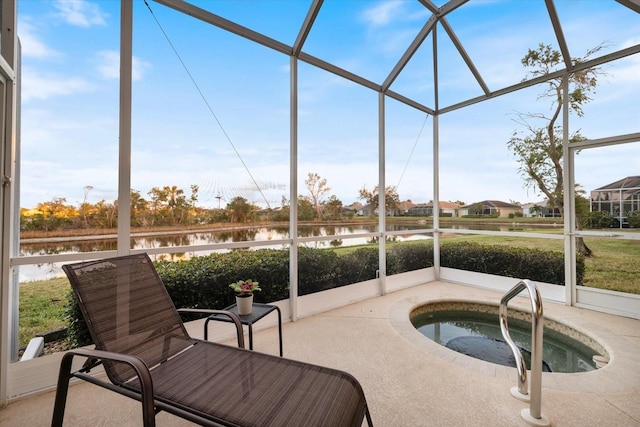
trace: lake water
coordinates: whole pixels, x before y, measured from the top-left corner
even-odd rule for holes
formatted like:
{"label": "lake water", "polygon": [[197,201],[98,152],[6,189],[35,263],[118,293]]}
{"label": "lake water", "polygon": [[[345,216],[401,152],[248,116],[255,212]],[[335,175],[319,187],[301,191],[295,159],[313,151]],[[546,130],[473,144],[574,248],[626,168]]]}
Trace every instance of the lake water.
{"label": "lake water", "polygon": [[[270,227],[239,227],[213,231],[179,232],[131,238],[132,249],[142,249],[242,242],[265,242],[289,239],[289,227],[268,226]],[[307,246],[315,248],[344,247],[371,243],[375,240],[370,237],[348,237],[354,235],[377,232],[378,224],[357,224],[359,225],[312,226],[306,225],[298,227],[298,236],[302,238],[336,236],[332,239],[303,243]],[[35,241],[22,241],[20,247],[21,256],[52,255],[113,250],[117,250],[117,238],[93,239],[89,238],[74,240],[70,238],[60,239],[42,239]],[[61,268],[62,263],[47,263],[19,266],[20,281],[40,280],[63,276]],[[426,223],[416,223],[412,224],[387,224],[387,231],[406,232],[388,238],[400,242],[414,240],[431,239],[431,233],[417,232],[431,227]],[[446,228],[503,231],[523,231],[521,227],[514,228],[513,224],[488,225],[484,224],[455,224]],[[157,256],[172,260],[188,259],[197,253],[187,252]],[[259,248],[284,249],[285,245],[273,243]],[[198,251],[197,255],[204,255],[214,252],[223,252],[228,250]]]}
{"label": "lake water", "polygon": [[[135,237],[131,239],[133,249],[142,249],[239,242],[271,241],[289,239],[289,227],[250,227],[216,231],[176,233],[141,237]],[[48,255],[117,250],[117,238],[106,238],[93,240],[53,239],[34,242],[25,241],[20,244],[21,256]],[[347,236],[375,232],[379,227],[373,225],[339,226],[299,226],[298,237],[315,237],[336,236],[336,239],[310,242],[304,245],[316,248],[343,247],[373,243],[372,237],[357,237],[351,238]],[[65,275],[61,269],[62,262],[19,266],[20,281],[41,280]],[[419,233],[413,231],[428,228],[426,224],[414,225],[387,225],[387,231],[406,231],[408,233],[390,237],[396,241],[405,241],[431,238],[430,233]],[[174,260],[191,258],[194,252],[162,255]],[[284,249],[286,245],[274,244],[259,247],[261,248]],[[198,251],[196,255],[203,255],[214,252],[224,252],[224,250]]]}

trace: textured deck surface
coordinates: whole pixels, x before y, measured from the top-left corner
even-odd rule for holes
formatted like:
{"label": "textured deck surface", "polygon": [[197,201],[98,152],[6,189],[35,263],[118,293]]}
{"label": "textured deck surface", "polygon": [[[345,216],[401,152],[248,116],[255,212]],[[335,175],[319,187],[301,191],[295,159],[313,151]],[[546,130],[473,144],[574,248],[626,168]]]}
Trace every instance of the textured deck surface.
{"label": "textured deck surface", "polygon": [[[510,389],[516,385],[516,370],[481,361],[454,352],[426,339],[409,324],[408,313],[412,308],[433,301],[461,300],[497,304],[502,295],[491,291],[447,283],[435,282],[403,290],[283,325],[284,353],[287,357],[345,370],[353,374],[363,385],[375,426],[527,426],[520,413],[528,405],[510,396]],[[574,374],[543,374],[542,414],[557,426],[640,426],[640,321],[546,302],[545,316],[578,329],[599,341],[610,353],[611,361],[607,367],[594,372]],[[70,389],[65,426],[140,426],[141,416],[138,403],[90,384],[77,384]],[[0,413],[0,426],[44,426],[50,423],[54,394],[50,392],[13,402]],[[278,354],[277,328],[255,331],[254,342],[256,351]],[[158,414],[158,426],[179,426],[191,424],[167,414]],[[527,307],[528,299],[515,298],[510,305]],[[193,331],[201,331],[200,325],[194,325]]]}

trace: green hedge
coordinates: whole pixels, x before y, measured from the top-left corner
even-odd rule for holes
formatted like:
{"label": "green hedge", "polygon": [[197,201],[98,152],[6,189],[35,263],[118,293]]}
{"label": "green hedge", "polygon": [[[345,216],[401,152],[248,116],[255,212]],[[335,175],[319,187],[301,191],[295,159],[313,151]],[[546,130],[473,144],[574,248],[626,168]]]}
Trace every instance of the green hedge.
{"label": "green hedge", "polygon": [[[262,249],[253,251],[243,250],[197,257],[184,261],[159,261],[154,263],[176,307],[221,309],[234,303],[236,298],[228,285],[239,280],[253,279],[259,282],[262,291],[255,294],[255,302],[269,302],[287,299],[289,295],[289,250]],[[468,243],[442,244],[441,251],[441,266],[465,270],[564,285],[564,262],[562,253],[500,246],[490,246]],[[299,295],[305,295],[379,277],[378,249],[369,247],[360,248],[340,256],[333,250],[300,247],[298,254]],[[392,245],[387,250],[387,276],[433,266],[433,243],[429,241]],[[89,335],[76,302],[71,294],[67,312],[68,337],[73,345],[84,345],[90,342]],[[578,284],[582,283],[584,272],[584,259],[580,256],[577,267]]]}
{"label": "green hedge", "polygon": [[223,308],[235,302],[234,294],[228,285],[239,280],[253,279],[259,282],[262,291],[255,294],[255,302],[264,302],[280,300],[288,297],[289,266],[289,258],[288,251],[263,249],[256,251],[240,251],[196,257],[186,261],[173,262],[169,261],[160,261],[155,263],[156,268],[165,285],[170,296],[177,307],[194,308]]}
{"label": "green hedge", "polygon": [[[519,248],[495,245],[484,245],[463,242],[454,244],[442,244],[441,249],[441,266],[482,273],[518,278],[529,279],[533,281],[549,283],[565,286],[564,257],[561,252],[542,251],[537,249]],[[577,285],[582,285],[584,277],[585,267],[584,256],[578,255],[576,262]]]}
{"label": "green hedge", "polygon": [[387,275],[391,275],[433,266],[433,241],[426,242],[416,242],[409,244],[401,244],[393,246],[387,250],[386,256],[387,260]]}
{"label": "green hedge", "polygon": [[640,228],[640,210],[635,210],[637,211],[632,211],[627,214],[627,218],[629,226],[632,227],[636,228]]}

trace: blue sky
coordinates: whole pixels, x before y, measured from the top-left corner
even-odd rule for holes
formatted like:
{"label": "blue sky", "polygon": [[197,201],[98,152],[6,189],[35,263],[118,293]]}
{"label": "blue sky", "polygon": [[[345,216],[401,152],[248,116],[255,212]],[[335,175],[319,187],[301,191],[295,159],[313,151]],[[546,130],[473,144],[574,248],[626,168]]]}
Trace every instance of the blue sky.
{"label": "blue sky", "polygon": [[[133,88],[132,187],[145,197],[153,186],[176,185],[189,193],[191,184],[198,184],[200,205],[219,206],[237,195],[263,205],[279,206],[283,196],[289,198],[289,58],[150,1],[151,14],[142,0],[134,0],[134,79]],[[62,197],[70,203],[113,201],[117,196],[119,1],[18,0],[18,28],[23,54],[21,207]],[[356,201],[359,188],[376,186],[378,173],[377,93],[301,62],[299,66],[299,191],[307,195],[303,182],[310,171],[327,179],[331,192],[346,204]],[[522,130],[514,121],[516,111],[549,113],[549,102],[538,100],[539,86],[440,116],[440,199],[472,203],[486,199],[538,202],[543,197],[525,188],[506,144],[514,130]],[[417,1],[360,1],[326,0],[303,51],[378,83],[383,82],[430,15]],[[529,48],[555,41],[543,0],[521,1],[473,1],[450,14],[447,19],[492,91],[521,81],[525,72],[519,62]],[[386,185],[397,185],[400,198],[424,203],[432,199],[432,159],[433,119],[391,99],[386,104]],[[640,131],[640,59],[637,55],[607,66],[593,102],[586,106],[584,118],[572,117],[571,127],[591,139]],[[608,45],[604,52],[640,43],[640,16],[611,0],[563,0],[555,2],[572,56],[580,56],[603,41]],[[195,4],[291,46],[306,14],[309,1],[199,1]],[[640,143],[581,152],[577,160],[576,179],[587,191],[640,172]],[[480,89],[443,30],[437,28],[441,107],[481,94]],[[434,107],[432,41],[430,36],[390,88],[430,107]]]}

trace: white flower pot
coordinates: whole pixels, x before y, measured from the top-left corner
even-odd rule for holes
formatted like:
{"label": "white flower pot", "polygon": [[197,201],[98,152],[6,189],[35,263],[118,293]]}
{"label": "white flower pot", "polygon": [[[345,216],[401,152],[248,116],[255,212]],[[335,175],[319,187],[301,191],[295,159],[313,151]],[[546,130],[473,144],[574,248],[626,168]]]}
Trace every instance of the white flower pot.
{"label": "white flower pot", "polygon": [[239,315],[246,315],[251,314],[252,310],[253,299],[253,295],[248,295],[250,296],[236,296],[236,301]]}

